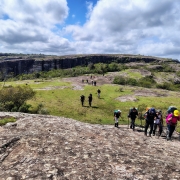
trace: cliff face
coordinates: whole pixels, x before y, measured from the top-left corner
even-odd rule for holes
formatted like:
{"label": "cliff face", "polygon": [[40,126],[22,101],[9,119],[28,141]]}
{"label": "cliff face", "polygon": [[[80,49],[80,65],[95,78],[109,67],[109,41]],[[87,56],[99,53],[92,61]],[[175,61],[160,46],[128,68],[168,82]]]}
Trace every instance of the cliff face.
{"label": "cliff face", "polygon": [[180,179],[180,161],[179,150],[180,146],[177,134],[174,132],[173,137],[173,141],[167,141],[162,137],[153,136],[152,138],[144,136],[142,129],[137,128],[133,131],[125,126],[121,126],[117,129],[112,125],[95,125],[79,122],[75,120],[61,117],[16,113],[10,113],[0,112],[0,118],[9,115],[18,118],[17,123],[9,123],[0,128],[0,180],[19,180],[28,179],[49,180],[100,179],[106,180],[129,179],[145,180],[146,179],[153,180],[160,179],[158,180]]}
{"label": "cliff face", "polygon": [[13,75],[26,74],[36,72],[47,71],[55,69],[63,69],[72,68],[76,66],[86,66],[90,63],[108,63],[115,62],[119,63],[138,62],[145,62],[143,63],[155,62],[157,63],[161,61],[160,59],[151,57],[130,56],[120,55],[81,55],[77,56],[65,56],[53,58],[35,59],[34,58],[30,59],[29,58],[23,59],[19,58],[13,59],[13,58],[2,60],[0,62],[0,70],[1,74],[7,75],[9,74]]}

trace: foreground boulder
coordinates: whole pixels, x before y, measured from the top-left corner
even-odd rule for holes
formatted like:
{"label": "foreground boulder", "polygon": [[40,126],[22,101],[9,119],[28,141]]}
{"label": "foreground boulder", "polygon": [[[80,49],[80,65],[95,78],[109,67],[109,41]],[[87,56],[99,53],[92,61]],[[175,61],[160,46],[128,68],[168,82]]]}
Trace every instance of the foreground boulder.
{"label": "foreground boulder", "polygon": [[120,126],[120,128],[116,128],[110,125],[96,125],[88,124],[65,118],[52,116],[17,113],[6,113],[0,112],[1,117],[8,115],[19,118],[16,123],[10,123],[0,128],[0,180],[34,179],[42,180],[51,179],[55,180],[90,179],[96,180],[97,179],[109,180],[124,179],[160,179],[164,180],[175,179],[180,179],[180,158],[179,154],[180,144],[175,132],[173,141],[167,141],[162,137],[145,137],[140,129],[136,129],[134,132],[126,126]]}

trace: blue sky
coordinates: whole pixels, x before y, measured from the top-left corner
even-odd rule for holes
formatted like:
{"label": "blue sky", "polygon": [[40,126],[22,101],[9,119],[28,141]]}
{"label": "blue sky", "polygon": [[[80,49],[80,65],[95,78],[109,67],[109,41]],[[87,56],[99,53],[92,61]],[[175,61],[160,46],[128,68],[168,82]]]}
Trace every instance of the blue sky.
{"label": "blue sky", "polygon": [[180,28],[180,4],[179,0],[106,0],[23,0],[0,0],[0,52],[7,53],[49,54],[54,55],[79,54],[136,54],[176,59],[180,60],[180,38],[179,34]]}
{"label": "blue sky", "polygon": [[[86,19],[86,14],[88,9],[87,8],[87,1],[83,0],[67,0],[67,2],[69,9],[69,15],[66,21],[67,24],[78,24],[83,25],[85,23]],[[98,2],[95,0],[90,2],[93,3],[91,4]]]}

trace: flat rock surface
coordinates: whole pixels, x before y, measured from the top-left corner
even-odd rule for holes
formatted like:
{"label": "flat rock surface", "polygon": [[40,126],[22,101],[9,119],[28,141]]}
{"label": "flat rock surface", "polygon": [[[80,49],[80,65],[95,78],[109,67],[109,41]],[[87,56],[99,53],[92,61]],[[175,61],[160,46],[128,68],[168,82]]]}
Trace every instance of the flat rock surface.
{"label": "flat rock surface", "polygon": [[8,115],[19,118],[16,123],[9,123],[4,126],[0,127],[0,180],[7,180],[35,179],[42,180],[50,179],[55,180],[71,180],[75,179],[102,180],[121,180],[125,179],[134,180],[155,180],[159,179],[166,180],[180,180],[180,142],[176,133],[174,132],[172,141],[166,141],[164,137],[145,137],[140,128],[133,131],[126,126],[121,126],[117,129],[111,125],[95,125],[84,123],[71,119],[46,115],[38,115],[19,113],[10,113],[0,112],[1,117]]}

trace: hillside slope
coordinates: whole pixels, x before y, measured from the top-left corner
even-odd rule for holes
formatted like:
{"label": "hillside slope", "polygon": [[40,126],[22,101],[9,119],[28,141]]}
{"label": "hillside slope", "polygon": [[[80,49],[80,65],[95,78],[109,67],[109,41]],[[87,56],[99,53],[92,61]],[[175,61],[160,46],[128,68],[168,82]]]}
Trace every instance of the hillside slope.
{"label": "hillside slope", "polygon": [[3,117],[9,115],[19,118],[15,124],[9,123],[0,128],[0,164],[0,179],[43,179],[41,180],[50,179],[64,180],[81,179],[101,179],[105,180],[128,179],[160,179],[164,180],[175,179],[180,179],[180,159],[179,152],[180,144],[176,133],[174,133],[173,141],[166,141],[163,137],[157,138],[157,136],[151,138],[145,137],[141,129],[137,128],[134,132],[126,126],[121,126],[120,128],[116,128],[110,125],[95,125],[83,123],[75,120],[61,117],[16,113],[10,113],[0,112],[0,116]]}

